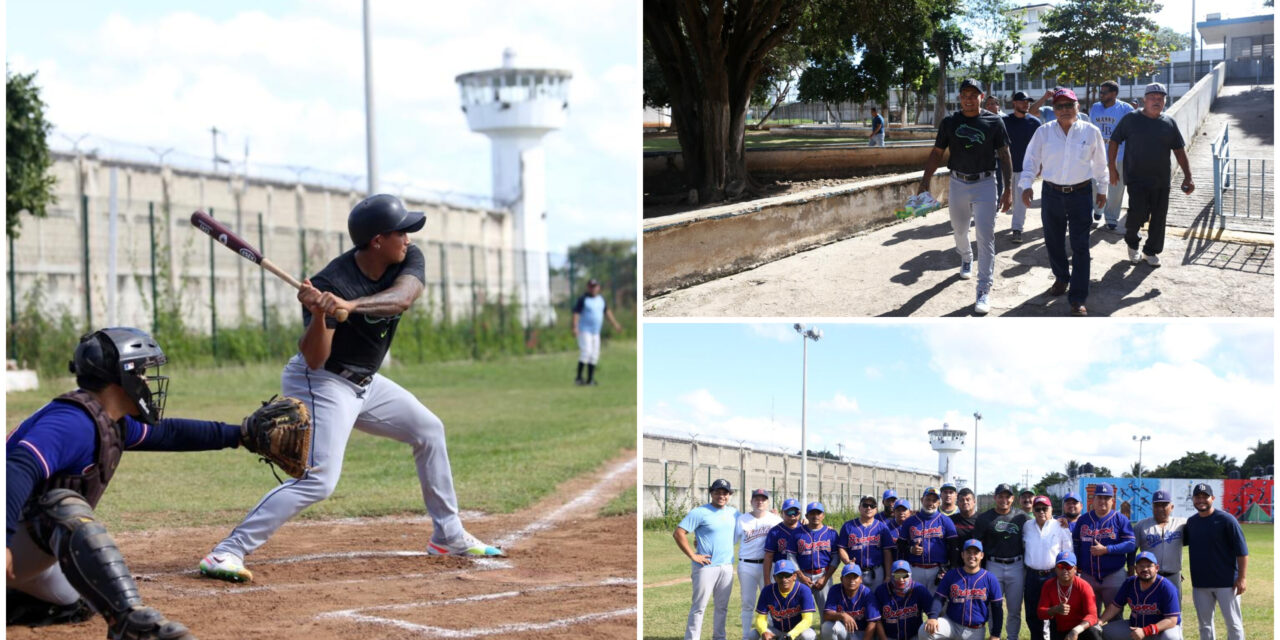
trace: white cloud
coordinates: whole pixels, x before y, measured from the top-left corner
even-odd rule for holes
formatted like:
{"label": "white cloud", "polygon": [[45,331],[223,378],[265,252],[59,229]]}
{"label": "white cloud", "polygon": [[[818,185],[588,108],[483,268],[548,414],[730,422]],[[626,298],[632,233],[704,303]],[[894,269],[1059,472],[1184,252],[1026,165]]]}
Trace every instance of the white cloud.
{"label": "white cloud", "polygon": [[867,379],[872,380],[877,380],[883,378],[883,374],[880,369],[874,366],[867,366],[864,370],[864,374]]}
{"label": "white cloud", "polygon": [[856,399],[849,398],[841,392],[836,392],[832,399],[823,401],[818,404],[818,408],[836,412],[857,412],[860,410]]}
{"label": "white cloud", "polygon": [[798,335],[793,328],[791,323],[771,322],[767,323],[750,323],[746,325],[753,335],[765,338],[779,342],[788,343],[796,339]]}
{"label": "white cloud", "polygon": [[726,407],[714,398],[710,391],[706,389],[698,389],[678,397],[679,400],[692,409],[696,418],[702,418],[723,416],[727,411]]}

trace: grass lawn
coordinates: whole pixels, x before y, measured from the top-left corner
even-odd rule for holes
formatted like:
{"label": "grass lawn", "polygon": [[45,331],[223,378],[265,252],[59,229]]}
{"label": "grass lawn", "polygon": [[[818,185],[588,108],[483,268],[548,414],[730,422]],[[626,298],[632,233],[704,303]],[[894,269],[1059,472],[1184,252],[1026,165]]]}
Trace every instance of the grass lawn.
{"label": "grass lawn", "polygon": [[[644,638],[659,639],[681,639],[690,604],[691,586],[689,580],[690,562],[677,548],[670,532],[645,529],[643,533],[643,622]],[[1244,530],[1250,551],[1247,590],[1243,597],[1245,635],[1251,640],[1273,640],[1274,568],[1273,525],[1245,525]],[[1183,633],[1186,640],[1198,639],[1198,626],[1191,595],[1189,573],[1183,589]],[[740,596],[736,579],[730,602],[726,631],[729,638],[740,637]],[[704,617],[702,638],[711,638],[712,608],[710,604]],[[1227,638],[1220,611],[1215,616],[1217,638]],[[1019,638],[1030,638],[1029,632],[1024,625]],[[1184,567],[1189,567],[1184,551]]]}
{"label": "grass lawn", "polygon": [[[840,145],[866,145],[869,137],[863,136],[818,137],[802,136],[786,136],[761,133],[754,135],[747,135],[745,139],[745,147],[749,149],[770,148],[788,146],[807,146],[820,147]],[[677,136],[645,136],[643,146],[643,151],[680,151],[681,148]]]}
{"label": "grass lawn", "polygon": [[[603,345],[597,388],[572,385],[577,353],[570,352],[482,361],[465,361],[386,367],[382,372],[414,394],[444,421],[459,503],[463,509],[502,513],[517,511],[550,494],[558,483],[595,469],[622,450],[636,448],[636,343],[611,341]],[[109,528],[117,530],[238,522],[276,481],[266,466],[241,448],[221,451],[181,453],[130,451],[126,455],[97,511]],[[400,443],[354,431],[347,448],[341,481],[332,497],[302,512],[304,518],[352,517],[425,512],[410,448]],[[219,420],[236,423],[278,390],[282,362],[206,369],[166,367],[164,373],[171,377],[165,416]],[[52,397],[75,386],[73,378],[44,380],[40,391],[7,394],[7,433]]]}

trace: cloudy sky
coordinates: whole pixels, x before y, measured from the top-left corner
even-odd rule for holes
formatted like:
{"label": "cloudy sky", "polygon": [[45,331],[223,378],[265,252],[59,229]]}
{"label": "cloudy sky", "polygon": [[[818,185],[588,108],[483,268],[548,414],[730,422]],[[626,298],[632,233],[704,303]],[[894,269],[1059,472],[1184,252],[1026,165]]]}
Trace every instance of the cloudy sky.
{"label": "cloudy sky", "polygon": [[[1087,323],[1047,321],[998,323],[819,323],[825,337],[808,347],[808,448],[824,449],[863,459],[936,471],[938,458],[929,446],[927,432],[946,423],[970,432],[956,463],[963,478],[973,477],[973,412],[982,412],[978,436],[979,489],[990,492],[998,482],[1020,482],[1028,471],[1033,483],[1071,459],[1109,467],[1118,475],[1138,460],[1137,434],[1153,436],[1143,447],[1143,465],[1149,469],[1193,450],[1203,450],[1244,460],[1251,444],[1274,437],[1273,333],[1266,322]],[[649,322],[643,331],[643,432],[756,443],[799,451],[802,346],[790,323],[742,324]]]}
{"label": "cloudy sky", "polygon": [[[37,72],[49,120],[58,128],[51,142],[55,148],[71,149],[71,140],[90,133],[80,147],[155,159],[146,147],[177,149],[166,160],[201,167],[211,166],[212,126],[224,131],[218,153],[240,163],[248,141],[251,170],[284,172],[287,164],[353,176],[346,182],[364,187],[365,162],[361,2],[353,0],[187,3],[136,0],[108,3],[70,1],[9,3],[6,10],[6,58],[11,72]],[[591,237],[633,238],[636,233],[640,134],[639,2],[568,0],[541,4],[489,1],[449,3],[377,0],[372,3],[373,63],[378,163],[382,191],[490,195],[489,139],[468,131],[454,78],[461,73],[500,66],[504,47],[516,50],[518,66],[563,68],[572,71],[568,125],[546,137],[550,246],[554,252]]]}

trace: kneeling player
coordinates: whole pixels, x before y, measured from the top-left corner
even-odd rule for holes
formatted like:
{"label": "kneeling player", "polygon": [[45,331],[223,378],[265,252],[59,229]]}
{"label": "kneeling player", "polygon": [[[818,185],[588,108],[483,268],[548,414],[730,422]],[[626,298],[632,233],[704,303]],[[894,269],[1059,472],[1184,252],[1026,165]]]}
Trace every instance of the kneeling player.
{"label": "kneeling player", "polygon": [[772,566],[773,582],[762,590],[757,603],[751,640],[772,640],[786,638],[792,640],[815,640],[817,635],[812,627],[816,611],[816,607],[811,590],[797,579],[797,567],[789,560],[780,560]]}

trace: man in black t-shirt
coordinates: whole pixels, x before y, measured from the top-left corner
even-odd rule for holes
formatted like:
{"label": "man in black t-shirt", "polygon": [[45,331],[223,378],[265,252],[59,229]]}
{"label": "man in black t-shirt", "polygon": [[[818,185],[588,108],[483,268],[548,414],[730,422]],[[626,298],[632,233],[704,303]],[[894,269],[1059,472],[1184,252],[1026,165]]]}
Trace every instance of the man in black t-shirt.
{"label": "man in black t-shirt", "polygon": [[1206,483],[1198,483],[1193,488],[1193,503],[1198,515],[1188,518],[1183,530],[1183,542],[1188,549],[1193,601],[1199,623],[1200,640],[1212,640],[1214,636],[1214,620],[1215,608],[1221,608],[1229,640],[1243,640],[1244,636],[1240,596],[1245,592],[1248,548],[1238,521],[1228,513],[1214,508],[1215,497],[1212,487]]}
{"label": "man in black t-shirt", "polygon": [[996,507],[977,516],[973,534],[974,538],[981,541],[985,550],[984,567],[996,577],[1004,594],[1007,617],[1008,640],[1017,640],[1021,627],[1022,602],[1025,578],[1024,561],[1024,548],[1022,531],[1029,521],[1028,515],[1020,510],[1012,508],[1014,500],[1012,489],[1006,484],[999,484],[995,491]]}
{"label": "man in black t-shirt", "polygon": [[[1123,166],[1129,202],[1125,240],[1128,246],[1130,261],[1135,264],[1141,262],[1143,253],[1150,266],[1159,266],[1159,254],[1163,249],[1171,179],[1169,152],[1173,152],[1183,173],[1182,192],[1191,194],[1195,187],[1192,179],[1184,141],[1175,121],[1163,113],[1167,91],[1160,82],[1147,85],[1143,109],[1124,116],[1114,128],[1108,144],[1108,164],[1111,185],[1119,184],[1119,175],[1115,164],[1121,142],[1126,144]],[[1148,239],[1139,253],[1139,230],[1149,220]]]}
{"label": "man in black t-shirt", "polygon": [[[433,524],[431,538],[425,549],[429,555],[502,556],[502,550],[484,543],[466,531],[460,520],[442,422],[412,394],[378,372],[402,315],[422,293],[425,282],[425,259],[420,249],[409,242],[408,234],[424,227],[424,213],[407,211],[398,198],[380,193],[359,202],[349,214],[348,227],[354,248],[340,255],[301,287],[296,297],[302,305],[304,332],[298,343],[299,351],[286,365],[282,375],[282,394],[304,400],[313,420],[312,468],[302,477],[272,489],[245,518],[211,553],[212,565],[205,575],[228,580],[249,581],[252,575],[243,567],[243,558],[263,544],[282,525],[305,508],[331,495],[338,482],[346,446],[353,428],[412,445],[424,502]],[[335,319],[339,309],[348,312],[348,321],[339,324]]]}
{"label": "man in black t-shirt", "polygon": [[[926,163],[918,193],[928,192],[932,176],[940,164],[945,150],[950,152],[947,165],[950,170],[949,207],[956,249],[961,259],[960,278],[972,278],[972,254],[968,237],[969,222],[976,219],[975,232],[978,250],[978,280],[974,312],[980,315],[990,312],[989,294],[993,283],[995,248],[994,232],[997,203],[1001,211],[1009,211],[1012,204],[1012,167],[1006,130],[1000,116],[980,110],[984,89],[979,81],[970,78],[960,84],[961,110],[945,117],[939,127],[934,146]],[[1004,189],[997,195],[996,170],[1001,172]]]}

